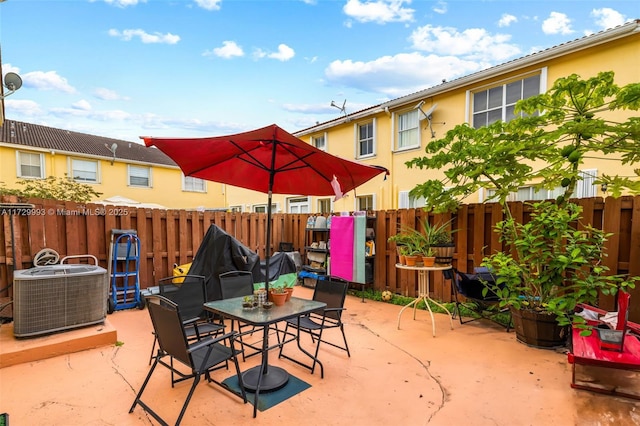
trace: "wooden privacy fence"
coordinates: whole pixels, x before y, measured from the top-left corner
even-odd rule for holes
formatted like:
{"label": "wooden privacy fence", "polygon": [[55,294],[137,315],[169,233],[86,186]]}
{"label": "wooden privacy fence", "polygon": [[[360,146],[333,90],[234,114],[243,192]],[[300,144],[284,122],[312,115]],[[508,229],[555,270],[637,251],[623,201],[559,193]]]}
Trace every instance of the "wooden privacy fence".
{"label": "wooden privacy fence", "polygon": [[[140,280],[142,288],[153,286],[158,279],[170,275],[174,265],[191,262],[209,226],[215,224],[259,254],[261,258],[265,257],[266,214],[152,209],[84,204],[51,200],[32,199],[24,201],[34,205],[33,209],[12,213],[3,210],[0,222],[0,297],[12,297],[12,271],[33,267],[33,257],[43,248],[55,249],[62,256],[88,254],[96,256],[101,266],[106,268],[112,229],[135,229],[141,241]],[[417,275],[414,271],[399,270],[394,267],[397,260],[395,246],[387,242],[387,238],[397,233],[402,225],[420,228],[419,222],[427,217],[431,223],[442,223],[452,218],[455,243],[454,266],[463,271],[470,271],[481,263],[483,257],[502,248],[493,227],[503,217],[500,205],[493,203],[463,205],[456,214],[433,215],[418,209],[376,211],[374,224],[376,249],[372,288],[414,297],[417,292]],[[640,197],[625,196],[618,198],[594,198],[574,200],[583,207],[583,224],[589,223],[612,234],[607,243],[608,256],[603,261],[613,272],[640,276]],[[305,232],[308,214],[277,214],[272,217],[273,234],[271,252],[276,251],[280,242],[290,242],[304,256]],[[433,298],[451,302],[451,282],[442,278],[442,273],[432,273],[430,290]],[[528,221],[530,209],[526,203],[516,202],[510,206],[514,217],[521,221]],[[632,290],[630,319],[640,322],[640,290]],[[612,310],[614,306],[613,298],[601,297],[601,308]],[[14,203],[19,201],[14,197],[1,197],[0,203]]]}

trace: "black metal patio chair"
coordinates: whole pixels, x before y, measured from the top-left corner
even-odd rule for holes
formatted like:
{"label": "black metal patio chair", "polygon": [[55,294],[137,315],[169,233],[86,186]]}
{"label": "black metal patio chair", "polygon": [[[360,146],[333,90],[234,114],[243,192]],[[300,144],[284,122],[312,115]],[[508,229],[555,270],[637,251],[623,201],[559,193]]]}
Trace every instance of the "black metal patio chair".
{"label": "black metal patio chair", "polygon": [[[477,268],[474,274],[465,273],[453,268],[452,269],[443,271],[445,278],[452,279],[455,301],[455,308],[453,314],[453,318],[457,315],[461,324],[468,323],[480,319],[488,319],[505,327],[507,332],[511,329],[511,320],[508,307],[502,308],[499,307],[500,298],[489,288],[485,289],[489,283],[495,283],[495,277],[489,271],[484,268]],[[478,315],[475,317],[469,317],[464,320],[461,311],[461,306]],[[497,314],[506,314],[508,318],[507,326],[495,320]],[[465,298],[465,302],[461,300],[461,296]]]}
{"label": "black metal patio chair", "polygon": [[[284,330],[285,336],[289,331],[290,327],[296,330],[298,334],[297,344],[300,346],[299,332],[308,333],[311,337],[316,346],[313,357],[314,361],[311,365],[305,364],[283,353],[284,345],[280,345],[279,357],[283,357],[311,370],[312,375],[317,363],[321,342],[345,351],[350,358],[350,352],[344,330],[344,325],[342,321],[342,314],[345,309],[344,304],[348,288],[348,282],[342,279],[335,277],[328,276],[317,281],[314,289],[313,300],[326,303],[326,308],[310,313],[312,314],[286,320],[286,326]],[[324,335],[324,330],[335,328],[340,329],[344,346],[327,340]],[[324,374],[322,364],[320,364],[322,379]]]}
{"label": "black metal patio chair", "polygon": [[[253,274],[249,271],[229,271],[219,275],[222,299],[226,299],[243,296],[252,296],[254,292]],[[256,327],[248,324],[244,324],[238,321],[238,335],[237,339],[243,349],[242,353],[244,362],[248,358],[261,352],[261,345],[252,344],[244,342],[243,337],[248,334],[253,335],[254,332],[261,331],[261,327]],[[244,351],[247,346],[255,351],[248,354]],[[231,331],[234,331],[236,321],[231,320]],[[251,331],[242,331],[247,328],[251,328]]]}
{"label": "black metal patio chair", "polygon": [[[211,313],[204,310],[203,306],[207,300],[207,293],[205,281],[205,277],[201,275],[185,274],[185,275],[166,277],[159,280],[158,285],[159,295],[165,297],[180,306],[181,313],[186,322],[185,329],[188,340],[197,340],[206,336],[214,336],[224,332],[224,324],[221,319],[214,318]],[[157,338],[154,338],[149,364],[151,364],[155,351]]]}
{"label": "black metal patio chair", "polygon": [[[228,333],[214,337],[209,336],[193,341],[188,339],[183,319],[179,305],[165,297],[157,295],[145,297],[158,344],[157,354],[151,367],[129,411],[131,413],[138,404],[159,422],[164,425],[168,423],[145,402],[141,399],[152,375],[159,364],[171,370],[171,376],[172,388],[177,382],[193,379],[192,383],[175,424],[179,425],[185,413],[193,393],[203,373],[208,382],[214,382],[222,388],[236,395],[233,391],[211,377],[210,372],[223,367],[228,368],[228,361],[233,361],[238,379],[241,383],[241,374],[236,356],[238,352],[234,347],[235,333]],[[190,373],[184,373],[174,367],[174,359],[190,369]],[[245,390],[241,386],[241,396],[244,402],[247,402]],[[165,360],[168,356],[169,362]]]}

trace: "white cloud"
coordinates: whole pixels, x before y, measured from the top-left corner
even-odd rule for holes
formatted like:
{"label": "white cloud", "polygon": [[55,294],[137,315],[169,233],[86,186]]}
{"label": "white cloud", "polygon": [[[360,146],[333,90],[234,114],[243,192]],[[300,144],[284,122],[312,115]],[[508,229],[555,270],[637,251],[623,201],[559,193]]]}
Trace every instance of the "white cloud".
{"label": "white cloud", "polygon": [[504,13],[506,14],[503,14],[498,22],[498,26],[501,27],[507,27],[514,23],[518,22],[518,20],[516,16],[508,14]]}
{"label": "white cloud", "polygon": [[295,56],[295,51],[288,46],[284,44],[280,44],[278,47],[278,51],[270,53],[259,48],[254,49],[253,56],[256,59],[268,58],[272,59],[276,59],[284,62],[289,60]]}
{"label": "white cloud", "polygon": [[495,61],[504,61],[522,52],[515,44],[508,43],[512,37],[507,34],[499,34],[491,35],[485,29],[477,28],[472,28],[459,32],[456,28],[427,25],[414,30],[410,37],[414,48],[423,51],[446,55],[461,56],[468,60]]}
{"label": "white cloud", "polygon": [[375,60],[367,62],[347,60],[341,61],[337,60],[332,62],[325,70],[326,79],[334,84],[358,88],[363,90],[380,92],[393,97],[399,97],[411,92],[425,89],[439,83],[444,79],[451,80],[479,70],[487,66],[476,61],[466,60],[452,56],[423,55],[417,52],[382,57]]}
{"label": "white cloud", "polygon": [[595,18],[595,23],[604,30],[618,26],[624,24],[627,20],[625,16],[613,9],[609,8],[603,8],[599,9],[592,9],[591,16]]}
{"label": "white cloud", "polygon": [[210,51],[206,51],[202,54],[205,56],[210,56],[212,55],[226,59],[229,59],[233,57],[240,57],[244,56],[244,52],[242,48],[238,44],[233,41],[223,41],[222,47],[215,48]]}
{"label": "white cloud", "polygon": [[223,0],[195,0],[196,4],[200,7],[206,10],[220,10],[221,6],[220,5],[222,1]]}
{"label": "white cloud", "polygon": [[37,116],[42,114],[42,110],[37,102],[31,100],[11,99],[7,98],[9,99],[5,99],[5,113],[11,116],[15,114],[23,115],[29,117]]}
{"label": "white cloud", "polygon": [[[144,3],[147,1],[145,0],[104,0],[105,3],[119,7],[123,8],[129,6],[134,6],[138,4],[139,3]],[[96,0],[91,0],[94,1]]]}
{"label": "white cloud", "polygon": [[96,111],[78,108],[74,105],[72,108],[52,108],[48,111],[53,115],[59,117],[81,117],[99,121],[111,122],[112,121],[120,121],[128,119],[132,115],[126,111],[118,110]]}
{"label": "white cloud", "polygon": [[23,75],[22,77],[24,86],[41,90],[55,90],[70,93],[74,93],[77,91],[66,81],[68,80],[60,76],[54,71],[43,72],[41,71],[35,71]]}
{"label": "white cloud", "polygon": [[551,12],[549,18],[545,19],[542,25],[542,29],[545,34],[558,34],[567,35],[572,33],[573,31],[571,28],[571,21],[566,14],[557,12]]}
{"label": "white cloud", "polygon": [[440,14],[444,14],[447,13],[448,9],[448,6],[446,2],[442,1],[438,1],[435,6],[433,6],[432,10],[436,13]]}
{"label": "white cloud", "polygon": [[20,68],[13,66],[9,63],[4,63],[6,64],[2,64],[3,77],[4,79],[4,75],[9,72],[13,72],[19,74],[20,74]]}
{"label": "white cloud", "polygon": [[154,43],[175,44],[180,41],[180,36],[174,35],[170,33],[162,34],[157,32],[152,34],[150,34],[141,29],[129,29],[121,31],[115,29],[111,29],[107,32],[110,36],[119,38],[125,41],[129,41],[138,36],[142,42],[146,44]]}
{"label": "white cloud", "polygon": [[86,111],[90,111],[92,108],[91,104],[87,101],[83,99],[73,104],[72,105],[73,110],[74,109]]}
{"label": "white cloud", "polygon": [[348,0],[343,9],[344,13],[348,16],[360,22],[374,22],[379,24],[383,24],[389,22],[402,22],[413,21],[414,9],[407,8],[403,7],[404,3],[409,4],[411,0],[378,0],[374,1]]}
{"label": "white cloud", "polygon": [[295,51],[288,46],[284,44],[280,44],[278,47],[278,52],[273,53],[266,55],[270,58],[279,60],[284,62],[292,59],[295,55]]}
{"label": "white cloud", "polygon": [[93,93],[94,96],[99,99],[104,100],[110,101],[115,100],[129,100],[129,98],[120,95],[116,92],[112,90],[105,88],[96,88]]}

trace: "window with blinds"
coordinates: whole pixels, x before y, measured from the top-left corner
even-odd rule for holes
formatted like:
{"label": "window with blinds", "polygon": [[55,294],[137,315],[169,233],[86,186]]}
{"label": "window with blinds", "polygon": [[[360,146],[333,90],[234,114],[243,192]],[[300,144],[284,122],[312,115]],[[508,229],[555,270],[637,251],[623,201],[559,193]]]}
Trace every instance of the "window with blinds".
{"label": "window with blinds", "polygon": [[130,165],[128,167],[128,181],[130,186],[143,187],[151,187],[151,173],[150,168]]}

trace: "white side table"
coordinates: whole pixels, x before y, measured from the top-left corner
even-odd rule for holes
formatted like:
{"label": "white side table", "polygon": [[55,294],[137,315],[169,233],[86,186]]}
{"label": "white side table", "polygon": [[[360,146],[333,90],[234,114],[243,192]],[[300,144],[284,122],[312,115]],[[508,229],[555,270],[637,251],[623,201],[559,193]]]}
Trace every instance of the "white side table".
{"label": "white side table", "polygon": [[446,311],[449,315],[451,325],[451,329],[453,329],[453,322],[452,315],[444,305],[430,298],[429,293],[429,271],[442,271],[451,269],[452,265],[418,266],[411,266],[396,264],[396,268],[401,269],[417,271],[418,275],[419,294],[417,298],[402,308],[398,316],[397,329],[400,329],[400,321],[403,311],[407,308],[412,305],[414,306],[414,313],[413,318],[415,321],[417,304],[420,300],[424,300],[430,315],[431,316],[433,336],[436,337],[436,328],[433,313],[428,302],[429,300]]}

